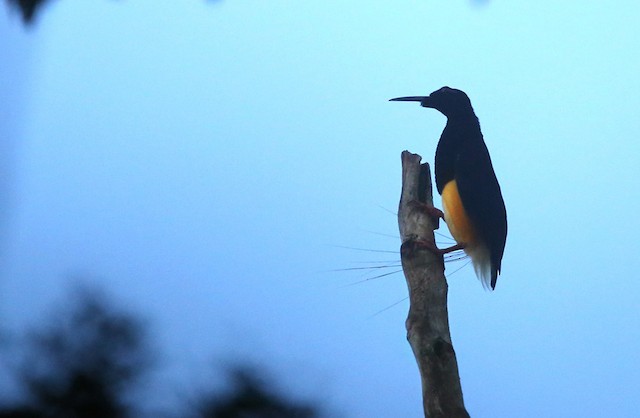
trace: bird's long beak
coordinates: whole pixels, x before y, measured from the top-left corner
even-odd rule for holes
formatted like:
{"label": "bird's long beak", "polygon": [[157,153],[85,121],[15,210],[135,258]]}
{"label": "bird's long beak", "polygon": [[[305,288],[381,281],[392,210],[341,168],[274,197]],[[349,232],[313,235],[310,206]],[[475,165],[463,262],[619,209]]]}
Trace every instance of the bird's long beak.
{"label": "bird's long beak", "polygon": [[430,97],[428,96],[408,96],[404,97],[401,97],[390,99],[390,101],[405,101],[420,102],[420,103],[422,107],[431,107],[430,104]]}
{"label": "bird's long beak", "polygon": [[399,97],[390,99],[390,101],[414,101],[421,102],[429,97],[430,96],[409,96],[405,97]]}

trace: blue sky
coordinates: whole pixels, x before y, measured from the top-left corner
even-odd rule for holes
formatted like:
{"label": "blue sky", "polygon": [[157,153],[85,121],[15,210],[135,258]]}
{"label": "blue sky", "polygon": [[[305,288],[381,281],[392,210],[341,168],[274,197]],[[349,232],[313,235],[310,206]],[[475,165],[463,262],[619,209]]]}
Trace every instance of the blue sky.
{"label": "blue sky", "polygon": [[0,45],[7,71],[2,78],[3,141],[5,236],[2,247],[0,315],[14,332],[42,317],[78,276],[98,283],[150,318],[163,353],[165,384],[150,389],[150,399],[173,403],[172,393],[196,388],[213,374],[206,366],[241,359],[267,364],[287,391],[321,400],[346,417],[418,417],[422,415],[418,374],[404,331],[407,301],[375,314],[407,296],[402,274],[350,285],[375,274],[330,271],[365,265],[360,262],[398,260],[397,253],[358,252],[341,246],[396,251],[400,246],[394,214],[400,191],[400,152],[406,148],[431,162],[445,118],[418,106],[386,102],[391,97],[426,94],[446,84],[467,91],[479,117],[507,205],[510,233],[496,292],[485,292],[468,265],[450,277],[449,312],[467,408],[473,417],[635,416],[639,407],[640,364],[635,361],[640,344],[638,231],[640,198],[640,118],[639,4],[629,1],[612,5],[599,2],[349,2],[181,2],[149,0],[126,2],[64,0],[50,5],[34,29],[24,31],[16,15],[1,14]]}

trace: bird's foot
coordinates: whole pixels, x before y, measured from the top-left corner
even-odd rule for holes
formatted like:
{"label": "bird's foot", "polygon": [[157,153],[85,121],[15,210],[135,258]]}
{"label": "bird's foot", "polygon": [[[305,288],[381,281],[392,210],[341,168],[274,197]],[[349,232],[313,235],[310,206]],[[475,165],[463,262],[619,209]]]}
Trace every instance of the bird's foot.
{"label": "bird's foot", "polygon": [[463,250],[467,247],[466,243],[458,243],[450,247],[443,249],[438,249],[439,253],[443,255],[459,250]]}
{"label": "bird's foot", "polygon": [[461,250],[467,247],[465,243],[459,243],[447,248],[441,249],[436,246],[434,242],[419,240],[415,241],[416,246],[430,251],[437,255],[443,256],[454,251]]}
{"label": "bird's foot", "polygon": [[445,220],[443,211],[431,205],[415,200],[413,203],[422,210],[423,210],[429,215],[437,220],[441,218],[441,219]]}

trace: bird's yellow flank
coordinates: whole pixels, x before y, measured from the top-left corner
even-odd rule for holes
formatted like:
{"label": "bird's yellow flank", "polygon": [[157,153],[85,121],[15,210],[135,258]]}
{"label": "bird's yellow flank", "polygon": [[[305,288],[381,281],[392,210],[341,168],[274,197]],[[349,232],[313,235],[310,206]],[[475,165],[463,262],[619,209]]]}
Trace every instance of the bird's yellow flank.
{"label": "bird's yellow flank", "polygon": [[476,245],[477,235],[474,227],[465,210],[460,197],[456,181],[452,180],[446,184],[442,192],[442,202],[445,216],[445,220],[450,231],[457,243],[463,243],[467,245],[467,250]]}

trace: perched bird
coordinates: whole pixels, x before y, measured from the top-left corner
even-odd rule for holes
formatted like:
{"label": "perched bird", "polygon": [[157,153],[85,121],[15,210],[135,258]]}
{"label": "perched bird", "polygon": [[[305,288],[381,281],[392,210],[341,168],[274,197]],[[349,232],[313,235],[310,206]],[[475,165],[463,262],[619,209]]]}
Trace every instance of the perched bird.
{"label": "perched bird", "polygon": [[476,274],[486,288],[495,289],[497,278],[500,273],[507,233],[507,222],[506,211],[502,195],[480,127],[469,98],[463,91],[447,87],[443,87],[427,96],[398,97],[391,101],[418,101],[423,107],[436,109],[448,118],[436,149],[435,162],[435,177],[437,189],[442,197],[442,201],[445,221],[457,245],[440,251],[445,253],[462,248],[472,261]]}

